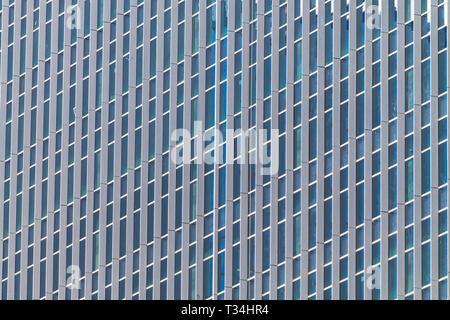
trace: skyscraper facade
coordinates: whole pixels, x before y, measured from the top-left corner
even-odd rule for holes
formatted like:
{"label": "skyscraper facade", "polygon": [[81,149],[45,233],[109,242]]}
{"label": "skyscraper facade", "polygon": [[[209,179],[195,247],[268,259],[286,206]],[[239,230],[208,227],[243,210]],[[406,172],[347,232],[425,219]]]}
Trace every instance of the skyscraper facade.
{"label": "skyscraper facade", "polygon": [[449,299],[448,174],[448,0],[0,0],[0,299]]}

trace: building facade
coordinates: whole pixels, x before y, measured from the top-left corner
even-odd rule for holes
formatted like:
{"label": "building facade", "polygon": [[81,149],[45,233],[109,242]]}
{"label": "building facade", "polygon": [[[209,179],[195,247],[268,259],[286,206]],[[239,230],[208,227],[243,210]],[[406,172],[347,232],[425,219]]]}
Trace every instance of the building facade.
{"label": "building facade", "polygon": [[449,299],[448,176],[448,0],[1,0],[0,4],[0,299]]}

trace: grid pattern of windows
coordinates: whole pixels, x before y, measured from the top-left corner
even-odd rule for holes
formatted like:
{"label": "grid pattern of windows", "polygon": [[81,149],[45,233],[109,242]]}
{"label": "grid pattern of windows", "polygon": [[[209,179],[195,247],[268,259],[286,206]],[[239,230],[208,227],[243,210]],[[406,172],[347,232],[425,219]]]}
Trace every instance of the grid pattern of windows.
{"label": "grid pattern of windows", "polygon": [[[95,0],[0,0],[0,299],[449,299],[448,163],[448,0]],[[277,171],[262,175],[260,155],[267,151]],[[251,130],[270,132],[264,141],[245,140]],[[173,162],[173,154],[181,152],[188,160],[183,163]],[[177,129],[189,134],[174,138]]]}

